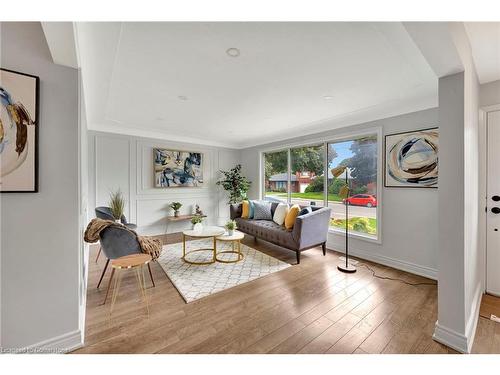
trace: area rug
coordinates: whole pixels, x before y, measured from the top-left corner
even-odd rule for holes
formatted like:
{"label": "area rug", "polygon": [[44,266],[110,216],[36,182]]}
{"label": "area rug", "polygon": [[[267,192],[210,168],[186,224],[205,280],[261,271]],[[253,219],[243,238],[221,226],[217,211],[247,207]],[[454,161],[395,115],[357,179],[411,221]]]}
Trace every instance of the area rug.
{"label": "area rug", "polygon": [[[217,262],[209,265],[194,265],[186,263],[181,259],[182,253],[182,243],[163,245],[163,252],[157,261],[163,269],[182,297],[188,303],[207,296],[288,268],[290,265],[241,243],[241,251],[245,258],[238,263],[221,263]],[[202,239],[185,242],[187,251],[202,248],[210,248],[214,242],[210,239]],[[188,256],[188,260],[200,262],[210,259],[212,253],[208,251],[194,252]],[[217,251],[232,250],[232,244],[228,242],[217,242]],[[226,260],[236,259],[236,254],[218,254],[219,259]]]}

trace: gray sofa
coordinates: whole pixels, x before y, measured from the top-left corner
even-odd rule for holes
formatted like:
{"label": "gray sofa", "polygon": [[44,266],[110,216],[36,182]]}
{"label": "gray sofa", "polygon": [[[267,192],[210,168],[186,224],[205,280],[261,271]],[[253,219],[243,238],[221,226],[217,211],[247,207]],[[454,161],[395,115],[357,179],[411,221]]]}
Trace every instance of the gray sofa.
{"label": "gray sofa", "polygon": [[[230,215],[231,219],[236,221],[239,230],[244,233],[296,252],[297,263],[300,263],[300,252],[321,245],[323,250],[323,255],[326,255],[326,245],[330,216],[330,208],[317,207],[311,206],[313,212],[306,214],[297,217],[293,229],[290,231],[270,220],[261,220],[245,219],[241,217],[242,211],[242,204],[232,204],[230,207]],[[271,211],[273,216],[278,203],[271,203]]]}

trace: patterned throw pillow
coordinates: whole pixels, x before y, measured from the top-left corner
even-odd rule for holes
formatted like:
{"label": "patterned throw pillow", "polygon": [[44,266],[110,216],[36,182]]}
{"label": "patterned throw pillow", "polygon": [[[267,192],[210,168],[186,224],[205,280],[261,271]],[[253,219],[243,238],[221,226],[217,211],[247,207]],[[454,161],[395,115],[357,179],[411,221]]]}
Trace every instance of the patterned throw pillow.
{"label": "patterned throw pillow", "polygon": [[279,203],[275,210],[273,218],[273,221],[279,225],[283,225],[287,214],[289,209],[288,204],[283,203]]}
{"label": "patterned throw pillow", "polygon": [[272,220],[271,207],[271,203],[266,201],[254,201],[254,217],[252,217],[256,220]]}
{"label": "patterned throw pillow", "polygon": [[285,219],[285,228],[289,230],[293,229],[294,224],[297,217],[300,211],[300,207],[298,205],[294,204],[290,209]]}

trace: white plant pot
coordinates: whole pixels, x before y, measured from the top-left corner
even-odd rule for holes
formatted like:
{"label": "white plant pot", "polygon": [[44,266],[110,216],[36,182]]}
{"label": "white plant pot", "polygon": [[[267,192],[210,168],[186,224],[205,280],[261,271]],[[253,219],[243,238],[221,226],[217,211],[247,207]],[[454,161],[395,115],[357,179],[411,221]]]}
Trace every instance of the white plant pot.
{"label": "white plant pot", "polygon": [[234,234],[234,229],[230,229],[226,230],[228,231],[228,236],[233,236]]}
{"label": "white plant pot", "polygon": [[202,231],[203,227],[202,223],[197,223],[193,225],[193,230],[196,231]]}
{"label": "white plant pot", "polygon": [[115,223],[121,223],[121,219],[115,219]]}

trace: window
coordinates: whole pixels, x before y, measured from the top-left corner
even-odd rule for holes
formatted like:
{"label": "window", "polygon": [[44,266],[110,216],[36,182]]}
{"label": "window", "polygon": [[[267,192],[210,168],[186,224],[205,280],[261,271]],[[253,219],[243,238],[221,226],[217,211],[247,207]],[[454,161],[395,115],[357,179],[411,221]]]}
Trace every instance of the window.
{"label": "window", "polygon": [[[379,236],[378,188],[379,140],[378,133],[373,134],[369,134],[340,140],[304,146],[294,147],[279,151],[267,152],[263,154],[264,170],[264,199],[298,204],[302,206],[310,205],[331,207],[330,227],[332,231],[343,230],[346,224],[345,215],[348,207],[350,233],[377,240]],[[344,199],[339,196],[340,189],[345,184],[346,176],[350,187],[350,195],[348,199]],[[344,166],[349,169],[337,178],[333,177],[331,169],[339,166]]]}
{"label": "window", "polygon": [[287,202],[288,198],[288,150],[273,152],[264,154],[264,199],[275,201],[280,201]]}
{"label": "window", "polygon": [[333,177],[329,171],[328,186],[328,204],[332,209],[332,218],[330,222],[330,227],[338,229],[344,229],[346,224],[345,216],[346,212],[346,205],[349,205],[349,229],[367,236],[377,238],[377,156],[378,152],[377,135],[328,143],[328,170],[340,166],[348,167],[347,179],[352,192],[347,200],[338,197],[339,190],[346,180],[346,172],[337,178]]}
{"label": "window", "polygon": [[324,144],[307,146],[290,149],[291,161],[291,203],[302,205],[307,205],[324,206],[324,175],[325,163]]}

